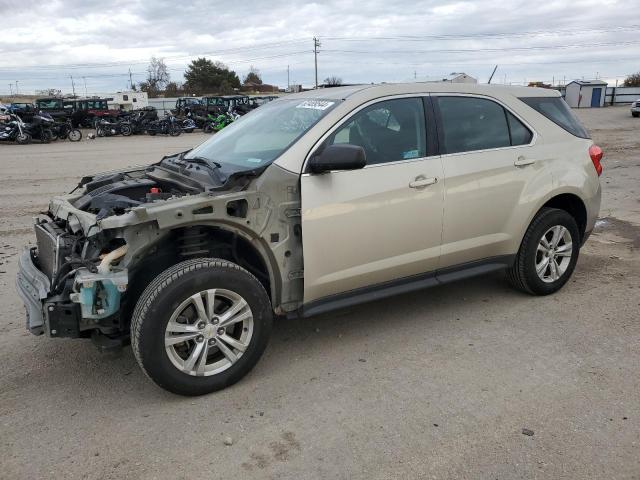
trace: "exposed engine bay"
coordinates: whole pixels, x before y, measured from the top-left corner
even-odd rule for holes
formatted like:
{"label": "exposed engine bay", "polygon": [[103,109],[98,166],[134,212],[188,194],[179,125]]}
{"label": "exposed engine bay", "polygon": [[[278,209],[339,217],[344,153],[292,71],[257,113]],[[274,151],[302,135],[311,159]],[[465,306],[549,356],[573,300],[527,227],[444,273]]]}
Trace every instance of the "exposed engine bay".
{"label": "exposed engine bay", "polygon": [[37,247],[26,250],[22,256],[17,280],[18,290],[27,308],[27,328],[33,333],[64,337],[91,337],[98,343],[127,337],[131,312],[141,291],[163,270],[176,263],[192,258],[210,257],[229,259],[253,273],[274,296],[274,309],[283,312],[295,310],[302,300],[302,259],[298,176],[275,165],[257,170],[234,172],[213,163],[209,164],[198,160],[184,161],[181,154],[164,158],[159,164],[82,178],[78,186],[69,194],[53,198],[48,209],[35,222]]}

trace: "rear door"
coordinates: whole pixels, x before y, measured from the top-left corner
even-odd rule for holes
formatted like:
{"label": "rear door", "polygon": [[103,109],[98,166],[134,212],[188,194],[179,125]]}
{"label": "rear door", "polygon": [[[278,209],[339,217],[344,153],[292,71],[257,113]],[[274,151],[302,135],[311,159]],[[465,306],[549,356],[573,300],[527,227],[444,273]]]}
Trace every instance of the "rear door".
{"label": "rear door", "polygon": [[502,104],[491,98],[471,95],[440,94],[433,96],[437,119],[445,182],[445,192],[442,249],[439,268],[462,266],[471,262],[515,253],[520,239],[514,237],[520,234],[522,222],[526,222],[521,205],[524,193],[542,167],[534,149],[535,137],[533,129]]}
{"label": "rear door", "polygon": [[402,97],[372,102],[357,111],[331,131],[326,140],[328,144],[346,143],[363,147],[367,156],[367,166],[359,170],[315,174],[303,173],[301,180],[303,244],[304,254],[304,299],[306,303],[328,296],[435,270],[440,253],[443,199],[442,165],[439,156],[429,154],[423,97]]}

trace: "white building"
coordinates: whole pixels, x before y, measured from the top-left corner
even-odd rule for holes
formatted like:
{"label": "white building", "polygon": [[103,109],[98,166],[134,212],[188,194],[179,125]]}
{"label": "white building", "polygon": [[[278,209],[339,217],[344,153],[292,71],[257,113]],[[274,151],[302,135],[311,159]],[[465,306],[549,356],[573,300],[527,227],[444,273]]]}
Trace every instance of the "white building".
{"label": "white building", "polygon": [[604,106],[607,83],[601,80],[575,80],[566,85],[565,95],[565,99],[569,106],[574,108],[591,107],[600,107]]}
{"label": "white building", "polygon": [[406,81],[431,82],[437,82],[460,83],[471,83],[476,84],[478,83],[477,79],[465,73],[461,72],[454,72],[444,77],[428,76],[424,77],[420,77],[416,79],[410,80]]}
{"label": "white building", "polygon": [[129,91],[127,92],[118,92],[113,94],[109,94],[104,97],[108,99],[108,105],[109,109],[118,110],[123,109],[121,110],[129,111],[142,108],[149,106],[148,97],[147,92],[137,92]]}

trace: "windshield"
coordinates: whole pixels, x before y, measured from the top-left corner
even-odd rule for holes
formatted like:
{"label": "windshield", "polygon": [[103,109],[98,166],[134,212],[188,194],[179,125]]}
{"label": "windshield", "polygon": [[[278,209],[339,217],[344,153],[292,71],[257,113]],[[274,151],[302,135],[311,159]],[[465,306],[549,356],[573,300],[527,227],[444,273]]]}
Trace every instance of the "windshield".
{"label": "windshield", "polygon": [[227,166],[229,170],[236,171],[251,170],[265,166],[271,163],[333,108],[338,104],[336,100],[321,100],[285,99],[266,104],[244,116],[225,128],[209,140],[195,148],[186,155],[185,159],[200,157]]}

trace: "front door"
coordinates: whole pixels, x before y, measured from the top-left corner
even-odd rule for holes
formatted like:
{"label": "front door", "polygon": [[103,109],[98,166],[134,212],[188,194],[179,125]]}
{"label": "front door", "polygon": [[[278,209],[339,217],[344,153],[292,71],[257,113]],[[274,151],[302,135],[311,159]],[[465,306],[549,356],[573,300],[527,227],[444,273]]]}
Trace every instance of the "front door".
{"label": "front door", "polygon": [[600,88],[593,88],[592,91],[591,103],[591,107],[600,107],[601,103],[601,99],[602,89]]}
{"label": "front door", "polygon": [[304,265],[304,303],[332,295],[435,270],[440,252],[443,200],[443,172],[439,156],[427,157],[425,116],[422,98],[399,98],[375,103],[355,113],[337,128],[327,139],[328,144],[347,143],[363,147],[367,157],[367,166],[361,170],[332,172],[323,174],[303,174],[301,182]]}

